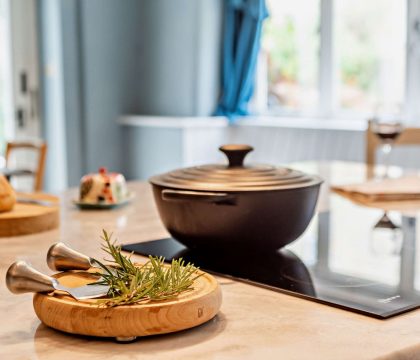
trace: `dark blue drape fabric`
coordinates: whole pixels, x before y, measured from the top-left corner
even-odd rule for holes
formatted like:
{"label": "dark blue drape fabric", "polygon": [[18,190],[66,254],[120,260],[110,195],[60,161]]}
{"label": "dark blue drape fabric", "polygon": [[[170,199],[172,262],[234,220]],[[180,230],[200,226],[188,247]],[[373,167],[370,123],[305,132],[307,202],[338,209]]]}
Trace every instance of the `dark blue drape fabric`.
{"label": "dark blue drape fabric", "polygon": [[241,116],[249,115],[248,108],[248,103],[253,93],[255,69],[259,51],[262,26],[264,19],[269,15],[265,4],[265,0],[225,0],[225,14],[223,47],[222,88],[222,95],[214,115],[226,115],[231,123],[237,118]]}

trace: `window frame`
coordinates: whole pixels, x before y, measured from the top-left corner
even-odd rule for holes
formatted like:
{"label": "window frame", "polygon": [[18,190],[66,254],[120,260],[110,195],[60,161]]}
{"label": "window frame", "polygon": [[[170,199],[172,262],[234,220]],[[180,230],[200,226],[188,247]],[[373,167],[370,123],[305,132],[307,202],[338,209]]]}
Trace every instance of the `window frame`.
{"label": "window frame", "polygon": [[420,101],[416,99],[420,99],[420,0],[407,0],[407,25],[406,62],[406,69],[405,114],[408,123],[420,123]]}

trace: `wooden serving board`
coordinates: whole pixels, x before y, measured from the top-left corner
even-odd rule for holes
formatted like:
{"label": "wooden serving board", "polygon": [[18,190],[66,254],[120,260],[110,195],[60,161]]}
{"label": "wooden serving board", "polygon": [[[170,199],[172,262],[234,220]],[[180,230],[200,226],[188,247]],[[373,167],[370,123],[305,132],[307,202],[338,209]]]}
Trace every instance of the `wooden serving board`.
{"label": "wooden serving board", "polygon": [[5,237],[23,235],[41,232],[53,229],[59,227],[59,199],[56,197],[51,195],[39,193],[33,194],[19,193],[18,197],[51,202],[57,204],[57,206],[44,206],[36,204],[21,203],[17,202],[11,211],[0,213],[0,237]]}
{"label": "wooden serving board", "polygon": [[[113,337],[120,341],[127,341],[135,339],[136,337],[175,332],[197,326],[213,318],[219,310],[222,300],[221,289],[216,279],[210,275],[205,273],[194,282],[194,290],[182,294],[173,300],[154,302],[136,305],[127,305],[108,308],[97,304],[97,299],[78,301],[67,295],[35,294],[33,300],[34,309],[39,319],[46,325],[55,329],[74,334],[102,337]],[[68,272],[55,275],[67,287],[74,287],[83,285],[93,281],[92,276],[85,272]]]}

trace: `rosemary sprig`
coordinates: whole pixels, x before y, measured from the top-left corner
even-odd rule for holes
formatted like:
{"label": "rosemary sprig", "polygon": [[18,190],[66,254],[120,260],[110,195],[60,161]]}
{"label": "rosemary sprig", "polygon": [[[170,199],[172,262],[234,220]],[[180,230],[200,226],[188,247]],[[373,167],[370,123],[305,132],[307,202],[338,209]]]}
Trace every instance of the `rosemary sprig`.
{"label": "rosemary sprig", "polygon": [[171,299],[184,292],[193,290],[193,284],[196,279],[202,275],[194,265],[190,263],[185,264],[184,259],[173,260],[169,266],[164,264],[164,258],[149,256],[149,261],[142,265],[137,265],[131,261],[131,256],[124,256],[121,252],[121,247],[116,245],[116,241],[112,241],[112,235],[103,230],[102,238],[104,242],[102,249],[112,258],[105,261],[112,263],[108,266],[95,259],[95,261],[104,271],[98,275],[102,278],[95,284],[108,285],[110,288],[108,294],[108,298],[99,300],[100,304],[110,307],[120,305],[124,305]]}

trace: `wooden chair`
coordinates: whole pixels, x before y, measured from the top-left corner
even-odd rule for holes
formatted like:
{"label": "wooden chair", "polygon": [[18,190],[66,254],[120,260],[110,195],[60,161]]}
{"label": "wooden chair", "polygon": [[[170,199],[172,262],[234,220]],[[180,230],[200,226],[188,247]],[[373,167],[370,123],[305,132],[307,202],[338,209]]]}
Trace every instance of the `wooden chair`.
{"label": "wooden chair", "polygon": [[[368,123],[368,128],[366,132],[366,163],[371,167],[375,166],[376,160],[376,151],[382,144],[380,140],[377,135],[373,132],[372,127],[372,122],[371,119]],[[403,131],[397,138],[394,143],[395,147],[396,146],[420,145],[420,128],[406,127]]]}
{"label": "wooden chair", "polygon": [[[20,142],[8,142],[6,146],[5,158],[6,162],[6,167],[9,168],[10,164],[10,156],[13,151],[19,149],[25,149],[36,152],[38,153],[37,160],[37,165],[36,169],[32,170],[28,170],[24,169],[21,175],[30,175],[34,177],[34,182],[33,191],[41,191],[43,186],[43,182],[47,149],[46,143],[42,142],[43,143]],[[13,176],[20,176],[18,174],[12,175]]]}

